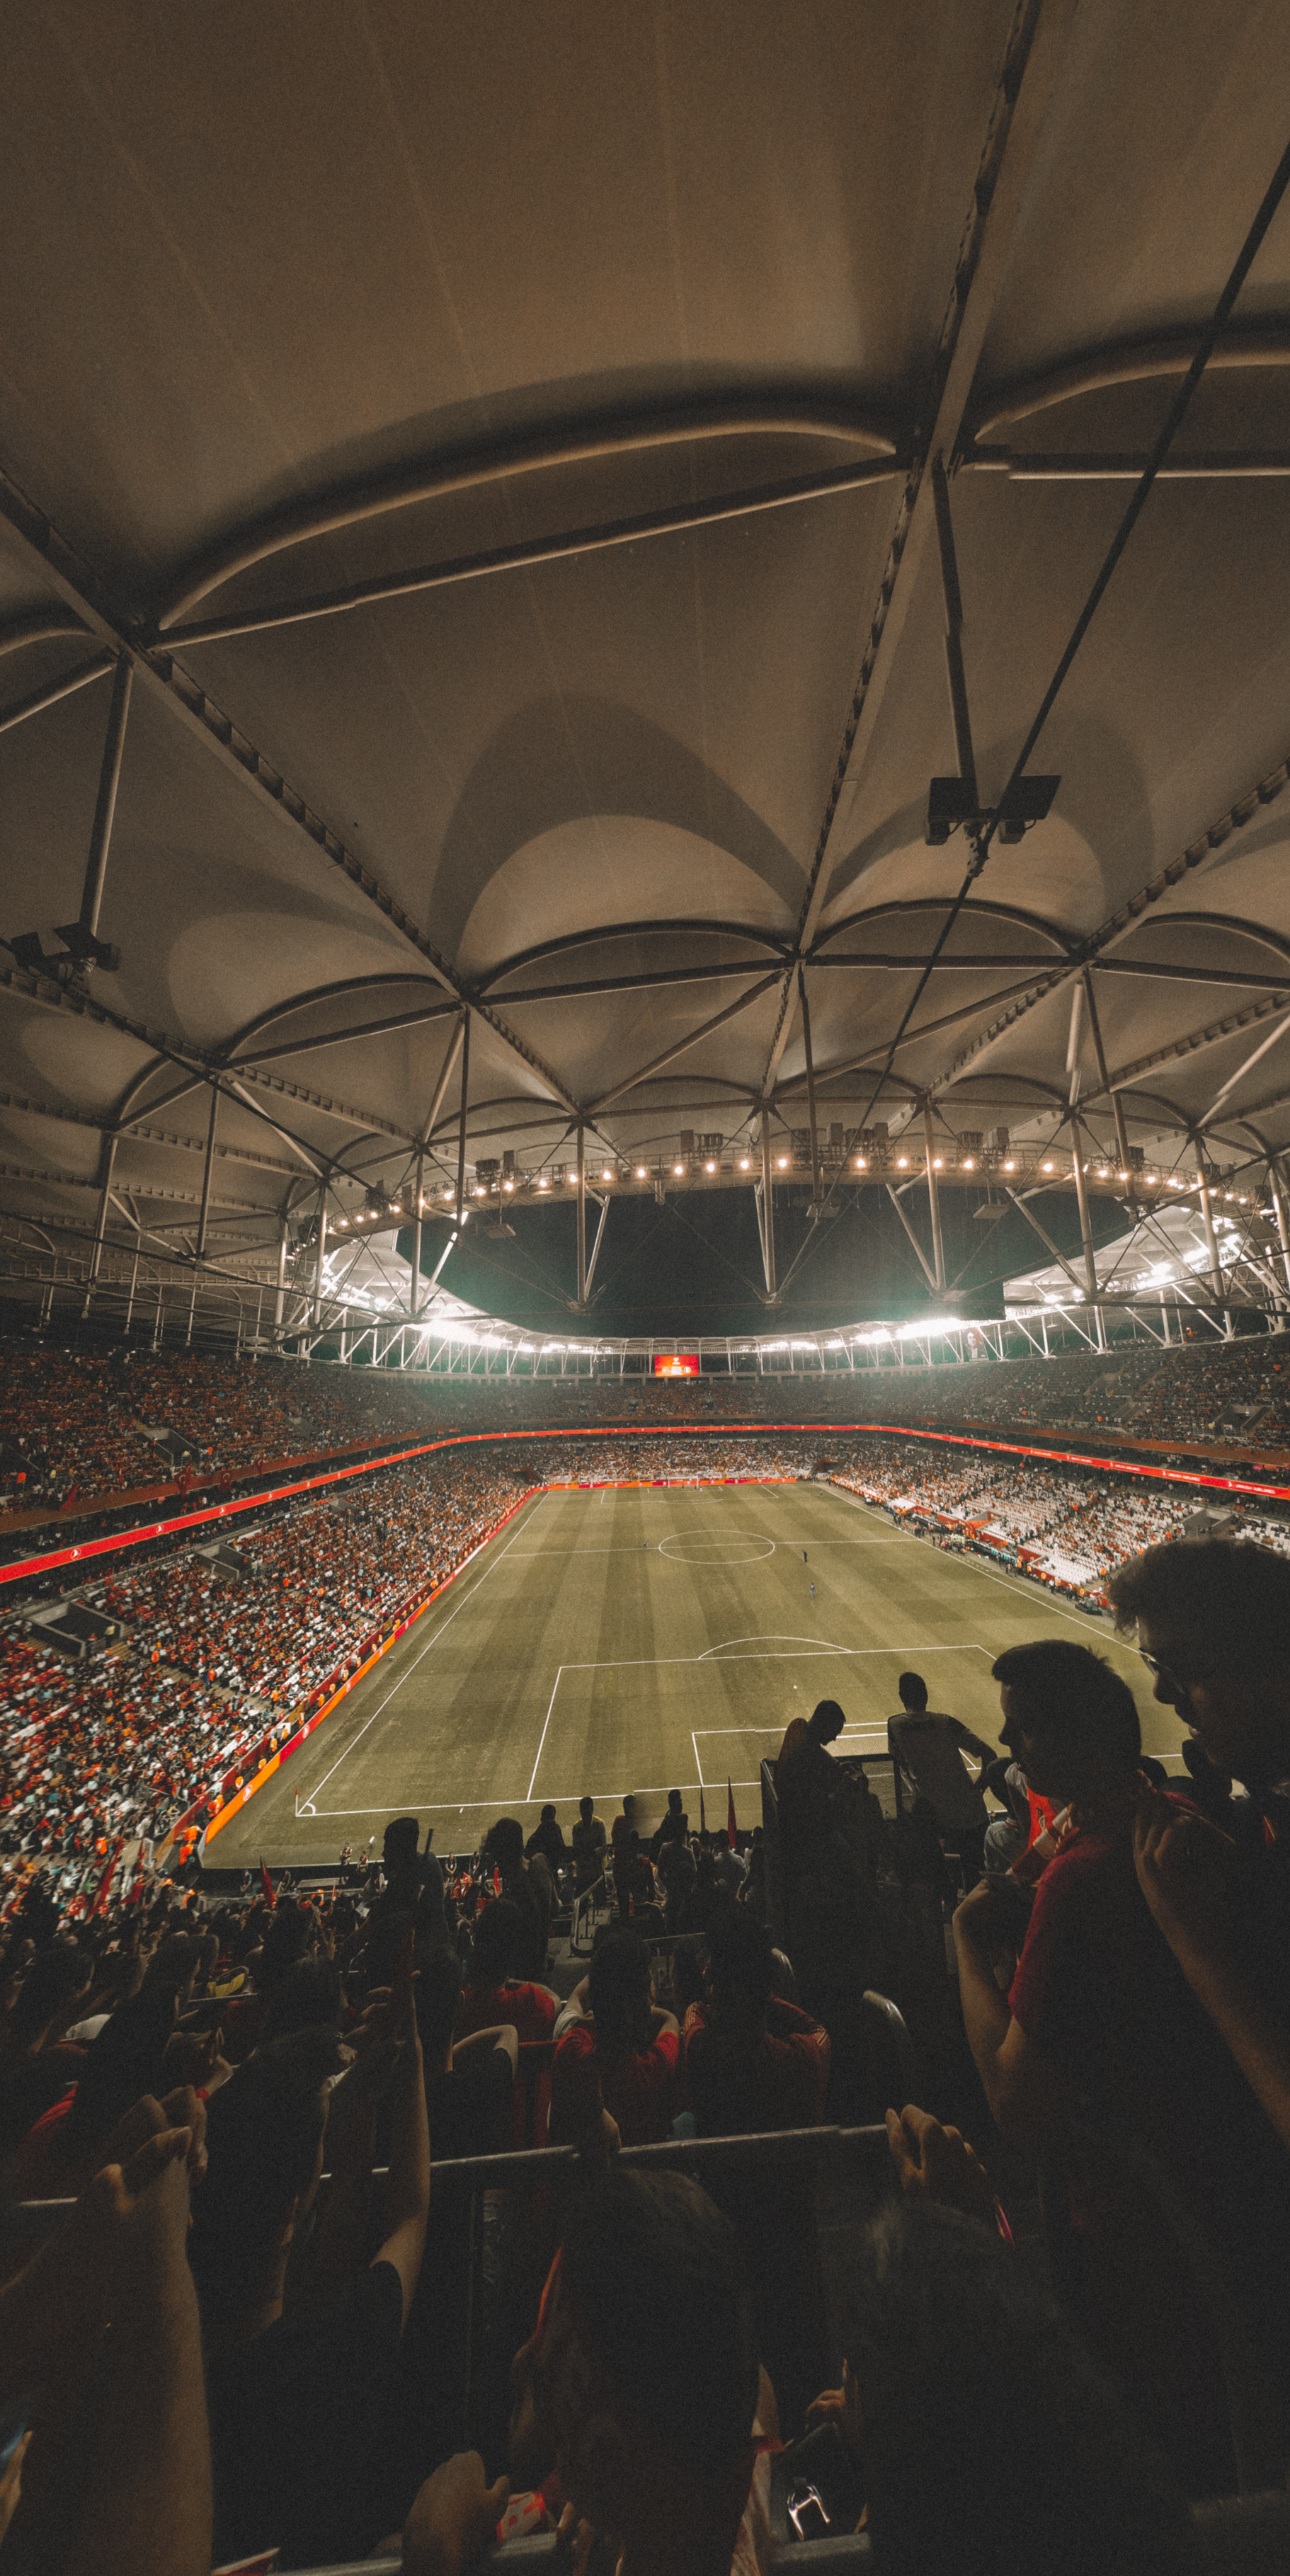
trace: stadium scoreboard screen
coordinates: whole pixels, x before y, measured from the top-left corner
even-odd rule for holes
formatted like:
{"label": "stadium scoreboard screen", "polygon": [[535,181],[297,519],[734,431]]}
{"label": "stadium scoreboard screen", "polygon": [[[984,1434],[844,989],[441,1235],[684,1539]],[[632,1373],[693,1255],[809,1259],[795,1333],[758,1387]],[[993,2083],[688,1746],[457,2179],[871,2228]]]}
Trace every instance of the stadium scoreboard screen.
{"label": "stadium scoreboard screen", "polygon": [[653,1363],[654,1377],[697,1377],[700,1372],[700,1363],[698,1354],[655,1356]]}

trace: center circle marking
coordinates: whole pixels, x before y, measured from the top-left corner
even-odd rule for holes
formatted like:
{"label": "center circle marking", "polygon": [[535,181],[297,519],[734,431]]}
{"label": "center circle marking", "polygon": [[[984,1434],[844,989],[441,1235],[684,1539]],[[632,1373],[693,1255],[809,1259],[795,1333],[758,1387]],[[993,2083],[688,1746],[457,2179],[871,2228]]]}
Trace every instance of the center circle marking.
{"label": "center circle marking", "polygon": [[760,1539],[752,1534],[722,1536],[691,1531],[673,1534],[659,1543],[659,1553],[673,1561],[716,1565],[755,1561],[774,1553],[775,1543],[767,1538]]}

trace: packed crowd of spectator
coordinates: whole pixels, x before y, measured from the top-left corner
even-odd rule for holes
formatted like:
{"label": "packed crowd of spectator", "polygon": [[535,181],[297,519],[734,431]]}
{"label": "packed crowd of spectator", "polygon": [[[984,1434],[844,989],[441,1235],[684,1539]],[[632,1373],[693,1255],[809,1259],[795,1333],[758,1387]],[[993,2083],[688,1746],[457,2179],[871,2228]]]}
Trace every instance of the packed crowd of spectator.
{"label": "packed crowd of spectator", "polygon": [[164,1355],[123,1351],[106,1356],[42,1350],[0,1343],[0,1496],[8,1508],[55,1507],[105,1494],[184,1483],[224,1482],[286,1460],[354,1449],[384,1440],[437,1436],[437,1418],[426,1400],[423,1380],[412,1385],[400,1374],[266,1362],[196,1353]]}
{"label": "packed crowd of spectator", "polygon": [[674,1382],[611,1369],[595,1376],[426,1374],[188,1354],[79,1354],[0,1344],[0,1510],[52,1511],[129,1493],[220,1488],[290,1460],[353,1452],[386,1441],[440,1438],[458,1430],[579,1429],[628,1424],[653,1431],[734,1423],[891,1421],[1108,1432],[1167,1444],[1253,1441],[1272,1451],[1290,1444],[1290,1390],[1277,1338],[1259,1334],[1221,1344],[1131,1345],[996,1362],[981,1343],[969,1362],[799,1369],[792,1373],[711,1372]]}
{"label": "packed crowd of spectator", "polygon": [[[1091,1590],[1100,1591],[1116,1565],[1147,1546],[1180,1535],[1195,1506],[1167,1489],[1163,1493],[1125,1478],[1091,1480],[1084,1470],[1032,1462],[995,1461],[914,1442],[878,1438],[839,1450],[830,1471],[835,1482],[921,1526],[957,1529],[982,1548],[1016,1555],[1028,1550],[1041,1570],[1068,1569]],[[1267,1520],[1268,1543],[1290,1551],[1290,1525]]]}
{"label": "packed crowd of spectator", "polygon": [[[757,2576],[819,2530],[866,2530],[876,2570],[1196,2576],[1227,2533],[1271,2567],[1286,2545],[1290,2421],[1290,1566],[1265,1548],[1211,1539],[1152,1547],[1113,1578],[1115,1615],[1192,1731],[1186,1778],[1144,1763],[1136,1702],[1111,1665],[1068,1637],[1010,1646],[996,1661],[1003,1757],[928,1703],[919,1675],[903,1674],[890,1740],[917,1793],[895,1826],[877,1809],[861,1764],[831,1754],[844,1714],[828,1701],[785,1733],[766,1830],[744,1850],[693,1828],[678,1791],[647,1841],[630,1800],[609,1820],[587,1799],[567,1845],[551,1808],[526,1842],[515,1817],[496,1819],[471,1863],[446,1876],[416,1818],[390,1819],[381,1852],[313,1901],[270,1885],[207,1903],[150,1879],[135,1902],[67,1914],[39,1876],[6,1918],[0,1976],[0,2205],[43,2203],[38,2225],[7,2230],[0,2301],[0,2406],[12,2406],[0,2515],[17,2563],[189,2576],[277,2551],[282,2567],[326,2566],[400,2548],[407,2576],[462,2576],[488,2542],[563,2530],[579,2567]],[[953,1902],[953,1961],[910,1960],[914,1892],[969,1851],[965,1816],[985,1785],[1002,1798],[1013,1851]],[[886,2155],[826,2167],[833,2126],[877,2113]],[[579,1885],[603,1908],[589,1965],[560,1939]],[[882,2054],[900,2008],[905,2055]]]}
{"label": "packed crowd of spectator", "polygon": [[219,1554],[184,1548],[80,1586],[77,1600],[120,1627],[106,1642],[82,1641],[79,1661],[43,1639],[39,1624],[18,1618],[0,1631],[0,1703],[6,1715],[0,1755],[0,1849],[12,1869],[34,1853],[56,1854],[79,1877],[116,1837],[158,1839],[267,1735],[286,1732],[286,1718],[354,1672],[404,1615],[449,1577],[523,1492],[512,1462],[468,1453],[449,1464],[443,1456],[376,1471],[362,1493],[338,1507],[295,1505]]}

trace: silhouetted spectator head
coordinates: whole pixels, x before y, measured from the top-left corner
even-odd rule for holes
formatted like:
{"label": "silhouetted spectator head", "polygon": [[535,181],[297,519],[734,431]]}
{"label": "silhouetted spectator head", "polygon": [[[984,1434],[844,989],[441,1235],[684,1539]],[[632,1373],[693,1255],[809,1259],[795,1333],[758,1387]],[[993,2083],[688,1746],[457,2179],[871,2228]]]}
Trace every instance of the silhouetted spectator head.
{"label": "silhouetted spectator head", "polygon": [[707,1987],[716,2026],[734,2037],[751,2041],[764,2029],[767,2005],[775,1984],[775,1962],[770,1932],[744,1908],[732,1908],[714,1922],[707,1944]]}
{"label": "silhouetted spectator head", "polygon": [[489,1831],[484,1847],[484,1859],[495,1864],[505,1879],[516,1875],[523,1869],[524,1849],[523,1827],[517,1818],[504,1817],[495,1821]]}
{"label": "silhouetted spectator head", "polygon": [[991,1669],[1000,1686],[1003,1719],[999,1738],[1020,1764],[1031,1788],[1060,1804],[1132,1780],[1142,1748],[1137,1706],[1126,1683],[1092,1650],[1067,1640],[1044,1639],[1006,1649]]}
{"label": "silhouetted spectator head", "polygon": [[594,2020],[597,2053],[615,2054],[647,2047],[651,2032],[651,1966],[648,1945],[640,1935],[624,1929],[609,1928],[597,1941],[589,1971],[589,2003]]}
{"label": "silhouetted spectator head", "polygon": [[382,1853],[383,1866],[387,1877],[414,1864],[418,1856],[419,1824],[416,1816],[403,1816],[390,1821],[384,1830]]}
{"label": "silhouetted spectator head", "polygon": [[93,1975],[92,1955],[70,1940],[59,1940],[36,1955],[29,1965],[9,2018],[9,2033],[17,2047],[33,2048],[68,2004],[86,1992]]}
{"label": "silhouetted spectator head", "polygon": [[[845,2327],[847,2430],[858,2456],[875,2561],[887,2576],[925,2576],[928,2569],[953,2567],[960,2576],[1088,2576],[1177,2576],[1197,2563],[1187,2509],[1160,2462],[1144,2447],[1119,2396],[1099,2376],[1071,2321],[987,2228],[946,2208],[907,2201],[884,2208],[868,2231],[852,2290]],[[1009,2426],[1004,2452],[996,2446],[999,2425]]]}
{"label": "silhouetted spectator head", "polygon": [[[542,1806],[540,1813],[540,1821],[542,1825],[553,1825],[556,1821],[556,1809],[553,1803],[547,1803]],[[591,1801],[585,1800],[580,1803],[580,1812],[583,1812],[590,1807]]]}
{"label": "silhouetted spectator head", "polygon": [[920,1675],[912,1671],[906,1671],[898,1677],[898,1693],[903,1709],[912,1714],[919,1714],[926,1710],[928,1702],[927,1685]]}
{"label": "silhouetted spectator head", "polygon": [[681,1815],[683,1807],[682,1794],[678,1788],[671,1788],[668,1793],[668,1808],[671,1814],[678,1817]]}
{"label": "silhouetted spectator head", "polygon": [[735,2228],[689,2177],[616,2172],[605,2176],[577,2201],[544,2297],[537,2332],[516,2360],[511,2464],[520,2478],[552,2460],[577,2514],[614,2533],[632,2563],[728,2567],[751,2482],[759,2368],[753,2310]]}
{"label": "silhouetted spectator head", "polygon": [[208,2170],[193,2204],[190,2256],[204,2319],[259,2307],[280,2285],[291,2239],[315,2192],[321,2174],[328,2099],[324,2082],[337,2068],[337,2039],[332,2029],[304,2029],[262,2047],[210,2098],[206,2135]]}
{"label": "silhouetted spectator head", "polygon": [[1155,1668],[1154,1695],[1191,1725],[1213,1768],[1253,1786],[1280,1779],[1290,1770],[1290,1558],[1253,1543],[1202,1537],[1154,1546],[1116,1569],[1107,1589],[1121,1630],[1137,1623],[1138,1643]]}
{"label": "silhouetted spectator head", "polygon": [[142,1989],[143,1993],[167,1995],[178,2001],[186,1999],[196,1978],[202,1960],[202,1943],[198,1938],[182,1933],[169,1933],[162,1939],[147,1966]]}
{"label": "silhouetted spectator head", "polygon": [[268,1993],[311,1948],[314,1930],[312,1918],[292,1901],[279,1899],[264,1930],[261,1955],[255,1970],[256,1982],[262,1992]]}
{"label": "silhouetted spectator head", "polygon": [[470,1975],[471,1984],[485,1989],[497,1986],[513,1975],[525,1938],[525,1924],[518,1907],[505,1898],[485,1905],[476,1917]]}
{"label": "silhouetted spectator head", "polygon": [[842,1732],[846,1723],[844,1713],[837,1701],[825,1700],[817,1704],[808,1723],[810,1733],[815,1742],[822,1746],[833,1742]]}
{"label": "silhouetted spectator head", "polygon": [[261,2046],[299,2031],[324,2026],[339,2033],[343,2001],[341,1973],[333,1961],[321,1955],[297,1960],[276,1985],[267,2007],[260,2037]]}
{"label": "silhouetted spectator head", "polygon": [[585,1795],[580,1798],[579,1805],[579,1814],[583,1823],[589,1823],[592,1819],[594,1811],[594,1802],[590,1796]]}
{"label": "silhouetted spectator head", "polygon": [[428,2072],[441,2069],[450,2050],[460,2003],[462,1980],[461,1961],[455,1949],[443,1944],[423,1951],[418,1958],[418,1975],[414,1990],[417,2024]]}

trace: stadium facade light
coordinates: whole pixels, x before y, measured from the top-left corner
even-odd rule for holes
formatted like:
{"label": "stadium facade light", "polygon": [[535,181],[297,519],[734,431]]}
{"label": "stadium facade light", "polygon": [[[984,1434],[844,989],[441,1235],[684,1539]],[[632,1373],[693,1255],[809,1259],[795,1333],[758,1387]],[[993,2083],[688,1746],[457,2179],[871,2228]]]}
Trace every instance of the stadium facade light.
{"label": "stadium facade light", "polygon": [[898,1168],[903,1169],[908,1168],[908,1157],[902,1155],[898,1158]]}
{"label": "stadium facade light", "polygon": [[539,1177],[538,1187],[542,1190],[546,1190],[549,1186],[548,1178],[544,1175]]}
{"label": "stadium facade light", "polygon": [[1011,1172],[1015,1170],[1015,1161],[1010,1159],[1005,1161],[1003,1167],[1006,1172]]}
{"label": "stadium facade light", "polygon": [[749,1159],[746,1157],[741,1158],[739,1168],[743,1171],[747,1171],[750,1167]]}
{"label": "stadium facade light", "polygon": [[866,1158],[861,1155],[855,1158],[856,1168],[862,1170],[867,1168]]}
{"label": "stadium facade light", "polygon": [[1048,1160],[1043,1163],[1042,1168],[1046,1173],[1051,1173],[1054,1167],[1052,1161]]}
{"label": "stadium facade light", "polygon": [[778,1159],[778,1166],[781,1170],[787,1168],[788,1161],[788,1157],[781,1155]]}
{"label": "stadium facade light", "polygon": [[716,1169],[716,1165],[714,1161],[709,1160],[705,1165],[705,1170],[709,1173],[714,1173]]}
{"label": "stadium facade light", "polygon": [[933,1158],[933,1162],[932,1169],[939,1170],[943,1168],[943,1158],[939,1156]]}
{"label": "stadium facade light", "polygon": [[973,1158],[966,1158],[964,1165],[965,1171],[972,1171],[976,1167]]}
{"label": "stadium facade light", "polygon": [[684,1172],[684,1165],[678,1161],[673,1167],[675,1176],[683,1176]]}

